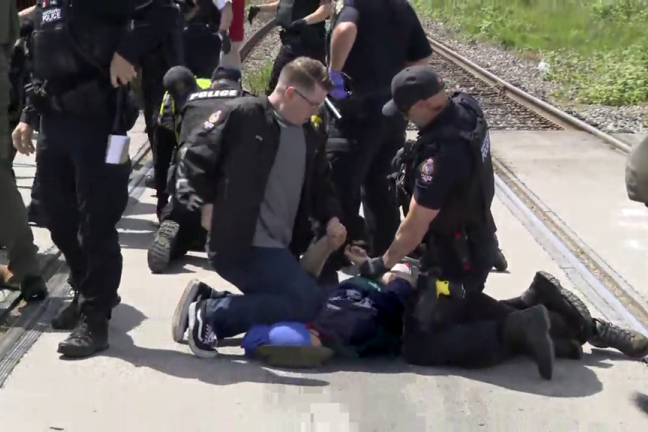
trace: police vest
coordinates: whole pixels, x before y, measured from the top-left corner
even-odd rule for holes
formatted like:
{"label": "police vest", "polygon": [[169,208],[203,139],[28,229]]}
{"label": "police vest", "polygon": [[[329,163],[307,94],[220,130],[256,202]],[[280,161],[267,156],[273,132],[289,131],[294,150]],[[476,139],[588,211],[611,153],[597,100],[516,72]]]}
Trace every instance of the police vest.
{"label": "police vest", "polygon": [[221,13],[211,0],[196,0],[195,5],[197,10],[190,12],[191,16],[188,21],[188,24],[202,24],[212,26],[217,30],[221,19]]}
{"label": "police vest", "polygon": [[[165,92],[158,116],[158,125],[167,129],[175,131],[176,136],[176,140],[179,139],[180,115],[180,110],[177,109],[175,101],[168,92]],[[200,89],[208,89],[212,82],[208,79],[197,78],[196,83]]]}
{"label": "police vest", "polygon": [[186,141],[190,133],[208,119],[208,117],[216,111],[224,106],[228,101],[243,95],[243,91],[236,89],[224,85],[223,87],[203,90],[192,94],[188,97],[187,102],[182,110],[180,135],[178,139],[180,146]]}
{"label": "police vest", "polygon": [[33,75],[35,80],[67,83],[72,87],[75,81],[83,77],[104,74],[107,78],[111,60],[120,40],[127,29],[128,21],[101,21],[83,16],[74,9],[72,1],[76,2],[79,0],[38,0],[34,14],[33,51]]}
{"label": "police vest", "polygon": [[288,30],[292,22],[302,19],[314,12],[320,7],[320,0],[280,0],[276,13],[276,21],[278,25],[284,29],[284,36],[282,39],[286,44],[294,43],[302,45],[306,47],[319,48],[324,46],[326,31],[325,22],[305,26],[298,32],[292,30]]}
{"label": "police vest", "polygon": [[460,120],[451,124],[443,126],[421,136],[415,145],[411,161],[406,168],[409,186],[408,191],[411,196],[418,168],[425,160],[434,156],[442,145],[465,145],[470,148],[472,175],[469,182],[456,188],[448,201],[431,224],[429,232],[433,235],[455,235],[458,231],[465,230],[469,231],[487,224],[491,221],[490,210],[491,204],[494,197],[494,176],[490,151],[490,139],[484,115],[477,101],[469,95],[461,93],[454,93],[451,98],[458,108],[465,111],[459,114],[460,119],[467,115],[477,119],[476,125],[470,128]]}

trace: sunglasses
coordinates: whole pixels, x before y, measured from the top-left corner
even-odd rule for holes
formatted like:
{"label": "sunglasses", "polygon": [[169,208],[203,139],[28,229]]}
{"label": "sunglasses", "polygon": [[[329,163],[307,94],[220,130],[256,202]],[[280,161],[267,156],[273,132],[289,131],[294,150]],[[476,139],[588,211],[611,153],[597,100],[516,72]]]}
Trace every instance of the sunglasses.
{"label": "sunglasses", "polygon": [[312,101],[302,93],[298,90],[296,88],[292,88],[295,93],[297,94],[305,101],[314,109],[318,109],[322,106],[324,102],[318,103]]}

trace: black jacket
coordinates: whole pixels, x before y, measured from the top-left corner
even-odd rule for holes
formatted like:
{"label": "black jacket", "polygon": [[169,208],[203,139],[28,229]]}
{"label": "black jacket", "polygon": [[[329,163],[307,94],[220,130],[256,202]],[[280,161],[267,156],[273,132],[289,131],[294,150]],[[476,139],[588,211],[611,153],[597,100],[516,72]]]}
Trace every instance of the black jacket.
{"label": "black jacket", "polygon": [[[186,150],[180,161],[179,174],[185,184],[184,191],[178,190],[178,198],[181,203],[186,202],[189,196],[196,195],[202,203],[213,203],[214,207],[208,244],[210,255],[215,259],[233,262],[245,257],[252,245],[261,204],[264,198],[267,181],[279,147],[280,128],[274,116],[272,106],[266,97],[243,97],[229,102],[226,107],[192,132],[187,140]],[[300,205],[293,231],[293,239],[304,239],[304,233],[311,230],[313,222],[324,225],[333,217],[339,217],[339,207],[329,176],[329,166],[325,151],[326,133],[324,125],[309,123],[304,126],[307,149],[305,177]]]}

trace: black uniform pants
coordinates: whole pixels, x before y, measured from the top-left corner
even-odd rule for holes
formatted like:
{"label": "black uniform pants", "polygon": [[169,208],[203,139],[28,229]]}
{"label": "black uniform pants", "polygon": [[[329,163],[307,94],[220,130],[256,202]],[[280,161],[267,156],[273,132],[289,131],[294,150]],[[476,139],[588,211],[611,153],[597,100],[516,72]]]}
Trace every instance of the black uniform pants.
{"label": "black uniform pants", "polygon": [[403,356],[409,363],[426,366],[451,366],[469,368],[488,367],[502,362],[512,353],[504,347],[501,338],[503,323],[507,316],[517,310],[514,308],[483,293],[484,285],[490,271],[490,267],[473,275],[464,281],[466,296],[464,300],[451,300],[441,297],[436,308],[443,308],[444,319],[434,323],[430,329],[423,329],[412,313],[415,300],[406,309],[402,350]]}
{"label": "black uniform pants", "polygon": [[80,310],[85,313],[107,313],[117,293],[122,274],[122,258],[118,233],[116,227],[128,202],[128,187],[131,164],[130,160],[120,165],[107,164],[105,160],[107,152],[108,138],[113,121],[90,121],[70,115],[48,114],[42,116],[36,159],[38,176],[41,186],[42,202],[53,242],[63,254],[70,269],[72,284],[79,292]]}
{"label": "black uniform pants", "polygon": [[305,47],[298,44],[283,44],[273,64],[271,74],[266,92],[266,95],[270,95],[274,90],[277,84],[281,72],[286,64],[299,57],[307,57],[315,59],[325,64],[326,54],[325,47],[323,44],[320,48],[314,49],[316,48]]}
{"label": "black uniform pants", "polygon": [[169,196],[167,192],[168,173],[173,157],[174,150],[177,144],[175,132],[161,126],[156,126],[154,133],[154,149],[155,153],[154,164],[154,172],[157,201],[157,213],[160,214],[169,201]]}
{"label": "black uniform pants", "polygon": [[177,259],[183,256],[190,250],[197,248],[204,250],[206,242],[207,233],[201,224],[201,216],[200,212],[191,212],[178,205],[172,198],[162,211],[160,218],[161,222],[168,220],[178,223],[179,227],[178,233],[174,243],[174,248],[171,252],[172,259]]}
{"label": "black uniform pants", "polygon": [[148,138],[152,148],[154,160],[156,159],[156,152],[154,134],[157,116],[164,96],[163,77],[169,69],[167,59],[161,54],[156,53],[146,56],[142,62],[142,68],[141,91],[143,102],[143,108]]}
{"label": "black uniform pants", "polygon": [[[326,147],[331,169],[331,178],[336,188],[342,211],[342,223],[346,226],[349,241],[368,240],[373,244],[372,252],[374,256],[385,252],[393,240],[400,223],[400,215],[397,201],[387,178],[391,173],[391,162],[396,153],[404,144],[406,123],[403,119],[390,119],[382,117],[379,108],[373,107],[374,113],[360,119],[346,119],[342,134],[348,139],[346,144],[334,143]],[[364,212],[370,219],[373,226],[373,238],[369,239],[364,220],[359,214],[361,199],[361,189],[364,189]]]}
{"label": "black uniform pants", "polygon": [[208,79],[219,65],[222,43],[220,37],[207,26],[200,24],[190,24],[183,32],[182,36],[184,49],[185,65],[197,78],[203,78]]}

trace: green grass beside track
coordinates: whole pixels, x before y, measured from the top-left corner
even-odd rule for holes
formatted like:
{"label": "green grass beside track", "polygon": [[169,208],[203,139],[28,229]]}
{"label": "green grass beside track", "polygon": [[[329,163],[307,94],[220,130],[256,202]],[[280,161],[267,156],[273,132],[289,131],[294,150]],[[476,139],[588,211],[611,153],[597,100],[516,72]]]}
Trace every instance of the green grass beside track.
{"label": "green grass beside track", "polygon": [[470,0],[410,0],[420,15],[448,25],[467,38],[497,43],[507,48],[516,50],[528,58],[545,61],[550,67],[546,78],[559,84],[560,90],[554,95],[560,99],[586,104],[600,104],[616,106],[644,104],[648,102],[648,0],[504,0],[500,1]]}

